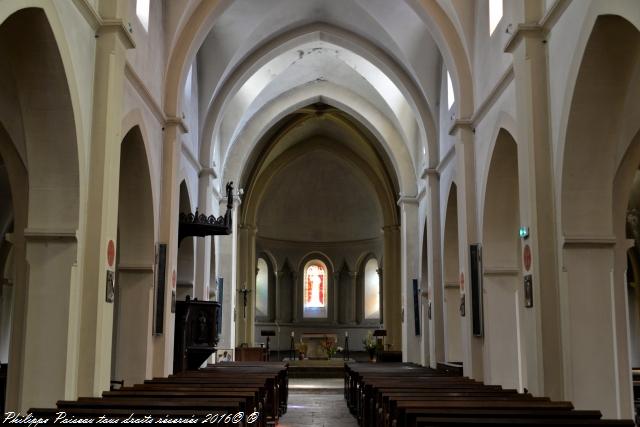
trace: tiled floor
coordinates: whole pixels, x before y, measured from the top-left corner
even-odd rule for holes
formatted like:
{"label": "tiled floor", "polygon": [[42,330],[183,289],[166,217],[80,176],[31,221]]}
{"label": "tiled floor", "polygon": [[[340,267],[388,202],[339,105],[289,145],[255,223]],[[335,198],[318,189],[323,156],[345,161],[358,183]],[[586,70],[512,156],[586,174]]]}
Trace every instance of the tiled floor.
{"label": "tiled floor", "polygon": [[357,422],[348,410],[343,393],[343,379],[289,379],[289,388],[288,411],[280,420],[278,427],[296,427],[300,426],[321,427],[357,427]]}

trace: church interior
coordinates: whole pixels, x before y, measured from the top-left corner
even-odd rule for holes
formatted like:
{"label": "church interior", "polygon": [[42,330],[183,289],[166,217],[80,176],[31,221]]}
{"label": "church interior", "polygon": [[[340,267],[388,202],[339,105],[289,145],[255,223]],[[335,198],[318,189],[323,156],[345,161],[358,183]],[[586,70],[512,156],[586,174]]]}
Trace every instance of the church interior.
{"label": "church interior", "polygon": [[7,420],[150,417],[279,426],[633,425],[640,406],[640,2],[629,0],[0,0],[0,401]]}

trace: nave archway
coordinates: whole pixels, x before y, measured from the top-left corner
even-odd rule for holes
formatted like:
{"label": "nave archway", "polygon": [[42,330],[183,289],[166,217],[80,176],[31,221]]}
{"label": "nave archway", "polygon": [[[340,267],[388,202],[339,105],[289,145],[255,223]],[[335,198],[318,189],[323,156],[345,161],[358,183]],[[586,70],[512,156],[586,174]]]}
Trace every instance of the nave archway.
{"label": "nave archway", "polygon": [[640,149],[638,133],[640,120],[640,100],[636,95],[640,90],[640,30],[629,21],[614,15],[603,15],[596,18],[586,40],[584,51],[576,53],[579,67],[570,102],[564,146],[562,152],[560,205],[561,209],[561,303],[565,327],[563,345],[565,364],[564,392],[566,398],[572,400],[578,408],[599,408],[605,417],[631,418],[633,411],[629,352],[628,293],[626,276],[627,250],[635,244],[627,235],[626,224],[634,177],[640,163]]}
{"label": "nave archway", "polygon": [[[387,343],[400,350],[400,291],[397,280],[388,280],[400,271],[398,266],[387,261],[383,254],[400,242],[389,235],[397,232],[397,209],[394,198],[398,182],[389,171],[378,144],[366,129],[343,111],[324,104],[313,104],[287,116],[271,129],[258,144],[245,168],[241,185],[245,190],[240,216],[238,232],[239,273],[238,284],[239,290],[245,286],[254,294],[256,253],[267,252],[273,255],[276,265],[293,265],[290,275],[279,273],[275,288],[278,309],[289,305],[293,310],[282,310],[275,315],[275,319],[291,321],[278,324],[288,334],[291,329],[300,328],[329,330],[339,334],[341,344],[344,331],[349,329],[352,342],[358,343],[367,330],[379,328],[381,318],[389,332]],[[305,317],[303,293],[304,265],[316,258],[326,265],[327,283],[326,310],[320,310],[318,317]],[[366,320],[364,262],[373,258],[382,262],[378,269],[383,275],[382,315],[374,319],[372,313]],[[253,315],[255,299],[250,297],[245,323],[242,302],[238,303],[237,340],[251,344],[256,341]],[[393,294],[396,301],[388,299],[388,293]]]}
{"label": "nave archway", "polygon": [[153,302],[155,251],[154,240],[154,211],[149,166],[142,133],[140,127],[134,126],[126,135],[121,144],[118,213],[118,233],[116,257],[113,337],[112,342],[111,380],[122,380],[128,385],[140,383],[152,376],[153,359],[152,336]]}
{"label": "nave archway", "polygon": [[58,398],[74,391],[76,386],[74,377],[65,375],[67,361],[75,360],[80,328],[76,319],[80,310],[74,296],[79,291],[77,257],[80,197],[78,151],[75,116],[65,67],[54,30],[45,11],[37,8],[26,8],[13,13],[0,26],[0,55],[3,59],[0,69],[0,154],[7,168],[11,190],[14,217],[12,238],[13,310],[8,358],[7,407],[20,409],[53,404]]}
{"label": "nave archway", "polygon": [[498,384],[506,388],[523,389],[523,356],[520,332],[520,312],[522,304],[520,261],[519,220],[518,163],[517,145],[512,136],[505,129],[500,129],[493,149],[486,186],[482,230],[483,307],[484,329],[484,346],[483,350],[485,383]]}

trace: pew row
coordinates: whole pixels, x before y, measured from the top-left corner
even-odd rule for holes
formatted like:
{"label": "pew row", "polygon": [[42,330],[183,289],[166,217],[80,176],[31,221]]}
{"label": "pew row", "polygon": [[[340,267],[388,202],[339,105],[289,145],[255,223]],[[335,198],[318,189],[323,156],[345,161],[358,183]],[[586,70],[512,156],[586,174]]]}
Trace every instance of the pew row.
{"label": "pew row", "polygon": [[139,418],[148,417],[178,420],[186,420],[198,418],[200,422],[207,420],[214,423],[222,419],[227,419],[238,425],[264,426],[277,424],[278,420],[287,410],[288,390],[288,367],[287,363],[267,362],[253,364],[231,362],[207,366],[196,371],[186,371],[163,378],[155,378],[142,383],[104,392],[101,397],[81,397],[73,401],[62,400],[57,402],[56,408],[33,408],[29,411],[35,416],[55,419],[61,411],[70,419],[96,419],[103,415],[113,419],[123,421],[132,416]]}
{"label": "pew row", "polygon": [[575,410],[571,402],[555,402],[546,397],[539,397],[494,385],[489,385],[458,375],[450,370],[444,371],[435,370],[408,363],[346,363],[345,368],[344,396],[350,410],[361,426],[393,427],[491,425],[520,425],[524,426],[557,425],[591,425],[634,426],[631,420],[603,420],[599,411]]}

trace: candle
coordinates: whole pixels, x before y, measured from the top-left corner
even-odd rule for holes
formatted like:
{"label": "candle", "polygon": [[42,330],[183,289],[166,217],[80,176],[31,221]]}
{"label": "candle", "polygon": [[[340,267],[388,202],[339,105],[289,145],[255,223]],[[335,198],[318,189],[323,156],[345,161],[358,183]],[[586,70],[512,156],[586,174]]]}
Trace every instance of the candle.
{"label": "candle", "polygon": [[345,331],[345,338],[348,337],[348,331]]}
{"label": "candle", "polygon": [[291,336],[293,339],[294,335],[294,331],[291,332]]}

